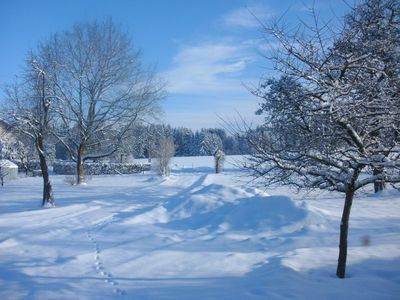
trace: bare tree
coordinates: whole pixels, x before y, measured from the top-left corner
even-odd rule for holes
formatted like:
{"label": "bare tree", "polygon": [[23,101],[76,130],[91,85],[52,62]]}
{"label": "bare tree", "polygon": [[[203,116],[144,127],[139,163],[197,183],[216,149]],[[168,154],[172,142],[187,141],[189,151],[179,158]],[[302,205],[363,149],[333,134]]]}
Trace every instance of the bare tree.
{"label": "bare tree", "polygon": [[9,119],[13,121],[13,125],[22,133],[33,140],[39,158],[42,177],[43,177],[43,189],[42,206],[54,206],[55,203],[52,190],[52,186],[50,180],[46,155],[45,140],[49,133],[49,128],[51,117],[50,108],[52,101],[52,96],[48,78],[46,74],[46,70],[47,66],[45,62],[37,60],[32,53],[27,60],[27,64],[23,78],[24,81],[13,85],[6,88],[6,94],[8,95],[9,105],[7,108],[7,115]]}
{"label": "bare tree", "polygon": [[132,44],[127,34],[123,32],[110,19],[103,22],[84,23],[75,25],[72,30],[59,33],[53,36],[45,43],[41,45],[41,51],[39,55],[52,61],[53,67],[51,78],[57,100],[56,110],[59,115],[58,126],[61,130],[56,135],[68,150],[72,159],[76,161],[77,169],[77,181],[79,185],[84,179],[84,161],[103,158],[111,155],[117,151],[121,142],[131,130],[134,123],[154,114],[159,110],[159,101],[164,95],[164,85],[155,75],[153,71],[146,70],[141,64],[140,51],[133,50]]}
{"label": "bare tree", "polygon": [[249,132],[248,139],[255,151],[246,167],[265,185],[275,183],[293,185],[299,188],[315,188],[340,192],[346,194],[340,228],[339,256],[336,274],[340,279],[345,277],[347,254],[347,243],[350,213],[355,192],[364,186],[381,182],[400,182],[400,151],[399,128],[400,108],[399,98],[400,84],[400,63],[398,52],[400,48],[400,34],[398,25],[400,20],[400,5],[398,1],[386,0],[366,0],[347,16],[342,31],[336,36],[326,23],[319,27],[318,17],[313,13],[315,24],[289,33],[277,22],[264,28],[281,46],[269,56],[283,76],[279,79],[263,80],[253,93],[262,99],[259,113],[266,117],[263,129]]}

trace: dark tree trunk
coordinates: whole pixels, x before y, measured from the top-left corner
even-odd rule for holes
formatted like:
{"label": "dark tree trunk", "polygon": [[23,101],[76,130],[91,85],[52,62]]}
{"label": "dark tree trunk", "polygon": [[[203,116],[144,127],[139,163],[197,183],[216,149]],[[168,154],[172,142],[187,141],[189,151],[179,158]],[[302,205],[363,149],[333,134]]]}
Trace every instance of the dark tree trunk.
{"label": "dark tree trunk", "polygon": [[[383,179],[374,182],[374,189],[375,193],[377,193],[384,190],[385,188],[385,181]],[[373,171],[373,175],[378,175],[383,174],[384,170],[384,168],[379,167],[375,167]]]}
{"label": "dark tree trunk", "polygon": [[337,277],[341,278],[345,278],[346,267],[347,255],[348,236],[349,220],[350,213],[354,195],[354,187],[349,187],[346,193],[345,201],[340,227],[340,236],[339,253],[337,269],[336,273]]}
{"label": "dark tree trunk", "polygon": [[36,143],[36,147],[38,152],[41,170],[42,174],[43,182],[43,191],[42,206],[48,205],[53,206],[54,206],[54,199],[52,191],[52,188],[49,175],[47,162],[46,157],[44,152],[44,148],[43,137],[39,136],[41,137],[38,137]]}
{"label": "dark tree trunk", "polygon": [[80,184],[84,182],[84,170],[83,159],[84,145],[82,144],[80,144],[78,149],[77,158],[77,184]]}

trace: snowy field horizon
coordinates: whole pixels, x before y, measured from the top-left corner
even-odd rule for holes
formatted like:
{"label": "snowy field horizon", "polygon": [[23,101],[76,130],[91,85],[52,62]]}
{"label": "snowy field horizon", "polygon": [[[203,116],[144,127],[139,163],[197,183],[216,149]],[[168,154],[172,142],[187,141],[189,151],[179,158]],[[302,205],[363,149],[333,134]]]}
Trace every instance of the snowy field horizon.
{"label": "snowy field horizon", "polygon": [[106,176],[94,176],[84,185],[69,185],[64,175],[51,175],[56,202],[56,208],[41,209],[42,177],[28,177],[6,182],[0,189],[0,299],[230,299],[398,299],[400,292],[400,192],[390,188],[376,195],[371,188],[362,190],[356,195],[350,220],[349,244],[346,279],[338,279],[335,275],[338,251],[339,226],[344,200],[344,194],[317,191],[296,193],[287,187],[277,186],[261,190],[248,183],[250,179],[236,164],[243,156],[227,156],[224,173],[214,174],[213,157],[178,157],[173,159],[171,176],[163,179],[154,170],[141,174]]}

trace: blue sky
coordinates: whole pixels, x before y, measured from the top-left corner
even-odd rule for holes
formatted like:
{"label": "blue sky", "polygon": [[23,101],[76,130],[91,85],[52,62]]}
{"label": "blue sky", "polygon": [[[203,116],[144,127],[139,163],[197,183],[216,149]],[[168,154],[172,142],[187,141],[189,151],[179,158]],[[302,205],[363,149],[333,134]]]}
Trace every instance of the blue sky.
{"label": "blue sky", "polygon": [[[45,39],[54,32],[70,28],[74,23],[110,17],[131,35],[135,47],[143,49],[143,59],[146,64],[155,66],[158,72],[168,83],[168,96],[163,103],[164,113],[161,120],[174,126],[183,126],[196,129],[219,126],[220,121],[217,115],[227,119],[236,117],[238,113],[251,122],[257,123],[259,121],[254,114],[259,101],[247,91],[244,85],[256,84],[261,76],[273,73],[269,64],[259,53],[266,51],[259,25],[249,11],[265,22],[284,14],[289,24],[296,24],[299,20],[307,17],[307,6],[314,4],[321,17],[330,18],[335,14],[341,16],[350,9],[342,0],[316,0],[312,1],[280,0],[162,0],[42,0],[0,0],[0,84],[10,83],[20,71],[28,51],[35,48],[39,40]],[[5,98],[1,92],[0,97]]]}

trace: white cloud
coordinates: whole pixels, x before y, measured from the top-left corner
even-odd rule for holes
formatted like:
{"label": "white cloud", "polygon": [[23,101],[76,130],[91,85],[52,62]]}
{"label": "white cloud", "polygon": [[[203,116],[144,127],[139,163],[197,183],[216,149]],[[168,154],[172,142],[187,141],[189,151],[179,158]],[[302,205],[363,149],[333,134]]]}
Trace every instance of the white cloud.
{"label": "white cloud", "polygon": [[225,15],[222,19],[223,24],[228,27],[256,28],[261,26],[260,25],[259,21],[264,21],[272,16],[272,14],[266,7],[260,6],[254,6],[250,7],[240,8],[232,11]]}
{"label": "white cloud", "polygon": [[243,74],[248,66],[255,60],[254,55],[248,45],[243,44],[239,45],[235,45],[231,43],[221,43],[208,43],[184,48],[173,58],[173,68],[167,71],[163,74],[169,83],[168,89],[170,93],[198,95],[221,93],[233,93],[243,88],[240,81],[243,80]]}

